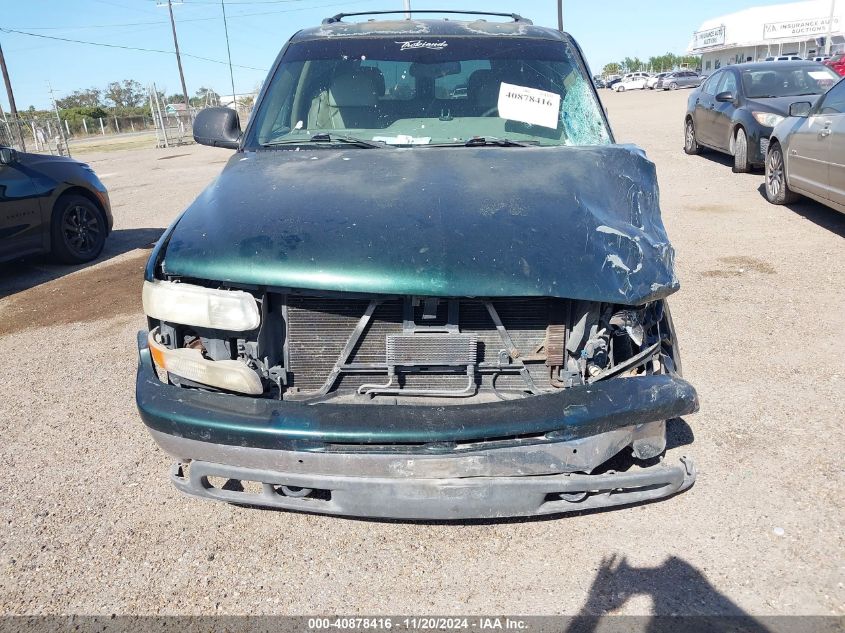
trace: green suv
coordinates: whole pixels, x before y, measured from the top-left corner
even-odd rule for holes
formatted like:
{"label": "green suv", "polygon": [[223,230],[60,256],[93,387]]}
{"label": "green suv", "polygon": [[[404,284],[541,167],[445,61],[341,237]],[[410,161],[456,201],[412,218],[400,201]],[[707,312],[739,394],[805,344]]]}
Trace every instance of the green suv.
{"label": "green suv", "polygon": [[509,14],[510,21],[489,21],[471,13],[467,21],[417,18],[352,22],[343,14],[295,34],[279,53],[244,132],[233,109],[210,108],[198,114],[193,130],[197,142],[236,150],[221,174],[161,237],[147,264],[142,300],[150,329],[139,334],[138,409],[156,442],[175,459],[171,479],[178,489],[190,495],[248,505],[367,517],[449,519],[551,514],[622,505],[666,497],[692,486],[696,474],[691,459],[664,460],[667,420],[697,411],[697,393],[682,377],[677,343],[666,298],[678,289],[670,244],[661,220],[655,169],[637,147],[616,145],[579,47],[570,36]]}

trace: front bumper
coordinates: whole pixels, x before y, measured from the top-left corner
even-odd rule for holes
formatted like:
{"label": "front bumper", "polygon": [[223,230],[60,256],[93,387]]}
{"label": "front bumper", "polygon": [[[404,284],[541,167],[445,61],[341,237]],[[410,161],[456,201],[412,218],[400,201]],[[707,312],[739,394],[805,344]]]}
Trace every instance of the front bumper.
{"label": "front bumper", "polygon": [[441,407],[411,407],[380,405],[311,405],[190,390],[161,383],[156,377],[143,334],[139,335],[140,360],[136,388],[138,410],[156,442],[177,460],[171,479],[178,489],[190,495],[235,503],[350,516],[438,520],[543,515],[617,506],[662,498],[689,488],[696,478],[692,461],[683,457],[680,464],[589,474],[630,445],[636,457],[646,459],[660,455],[665,447],[665,420],[698,410],[696,391],[680,378],[665,376],[613,380],[556,394],[494,404]]}

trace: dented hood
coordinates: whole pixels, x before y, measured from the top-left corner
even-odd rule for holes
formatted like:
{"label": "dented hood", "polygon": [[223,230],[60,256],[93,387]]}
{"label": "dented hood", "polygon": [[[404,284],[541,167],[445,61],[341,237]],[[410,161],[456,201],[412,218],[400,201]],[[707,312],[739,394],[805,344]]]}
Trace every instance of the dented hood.
{"label": "dented hood", "polygon": [[451,296],[550,296],[638,305],[667,295],[679,288],[673,269],[673,252],[660,217],[655,170],[639,149],[628,146],[521,148],[490,147],[280,150],[235,154],[221,174],[186,211],[167,238],[162,267],[167,274],[234,283],[355,292]]}

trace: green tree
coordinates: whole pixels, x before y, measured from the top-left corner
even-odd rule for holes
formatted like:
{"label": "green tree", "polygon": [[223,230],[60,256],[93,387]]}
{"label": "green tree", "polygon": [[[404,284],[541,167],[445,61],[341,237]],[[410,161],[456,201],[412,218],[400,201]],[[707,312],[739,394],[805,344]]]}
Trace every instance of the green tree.
{"label": "green tree", "polygon": [[92,87],[86,89],[76,90],[63,98],[57,100],[56,104],[59,109],[97,107],[101,105],[102,90]]}
{"label": "green tree", "polygon": [[633,72],[641,70],[644,64],[638,57],[630,58],[632,57],[625,57],[620,64],[626,72]]}
{"label": "green tree", "polygon": [[146,99],[146,92],[141,84],[134,80],[124,80],[121,82],[112,82],[107,85],[105,92],[105,98],[111,102],[117,109],[136,108],[142,105]]}
{"label": "green tree", "polygon": [[621,70],[621,65],[615,62],[605,64],[602,71],[603,75],[607,76],[609,75],[620,74]]}

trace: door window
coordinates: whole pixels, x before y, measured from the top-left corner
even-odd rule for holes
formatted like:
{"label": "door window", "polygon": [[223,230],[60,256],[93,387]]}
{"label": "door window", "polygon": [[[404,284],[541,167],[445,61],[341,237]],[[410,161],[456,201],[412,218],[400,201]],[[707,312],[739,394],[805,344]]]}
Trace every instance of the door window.
{"label": "door window", "polygon": [[722,72],[722,78],[716,93],[729,92],[735,95],[737,94],[737,81],[734,73],[730,71]]}
{"label": "door window", "polygon": [[819,107],[818,112],[822,114],[840,114],[845,113],[845,81],[841,81],[836,85],[823,97]]}
{"label": "door window", "polygon": [[716,73],[709,78],[704,84],[702,88],[702,92],[708,95],[712,95],[716,94],[716,87],[718,83],[725,73]]}

